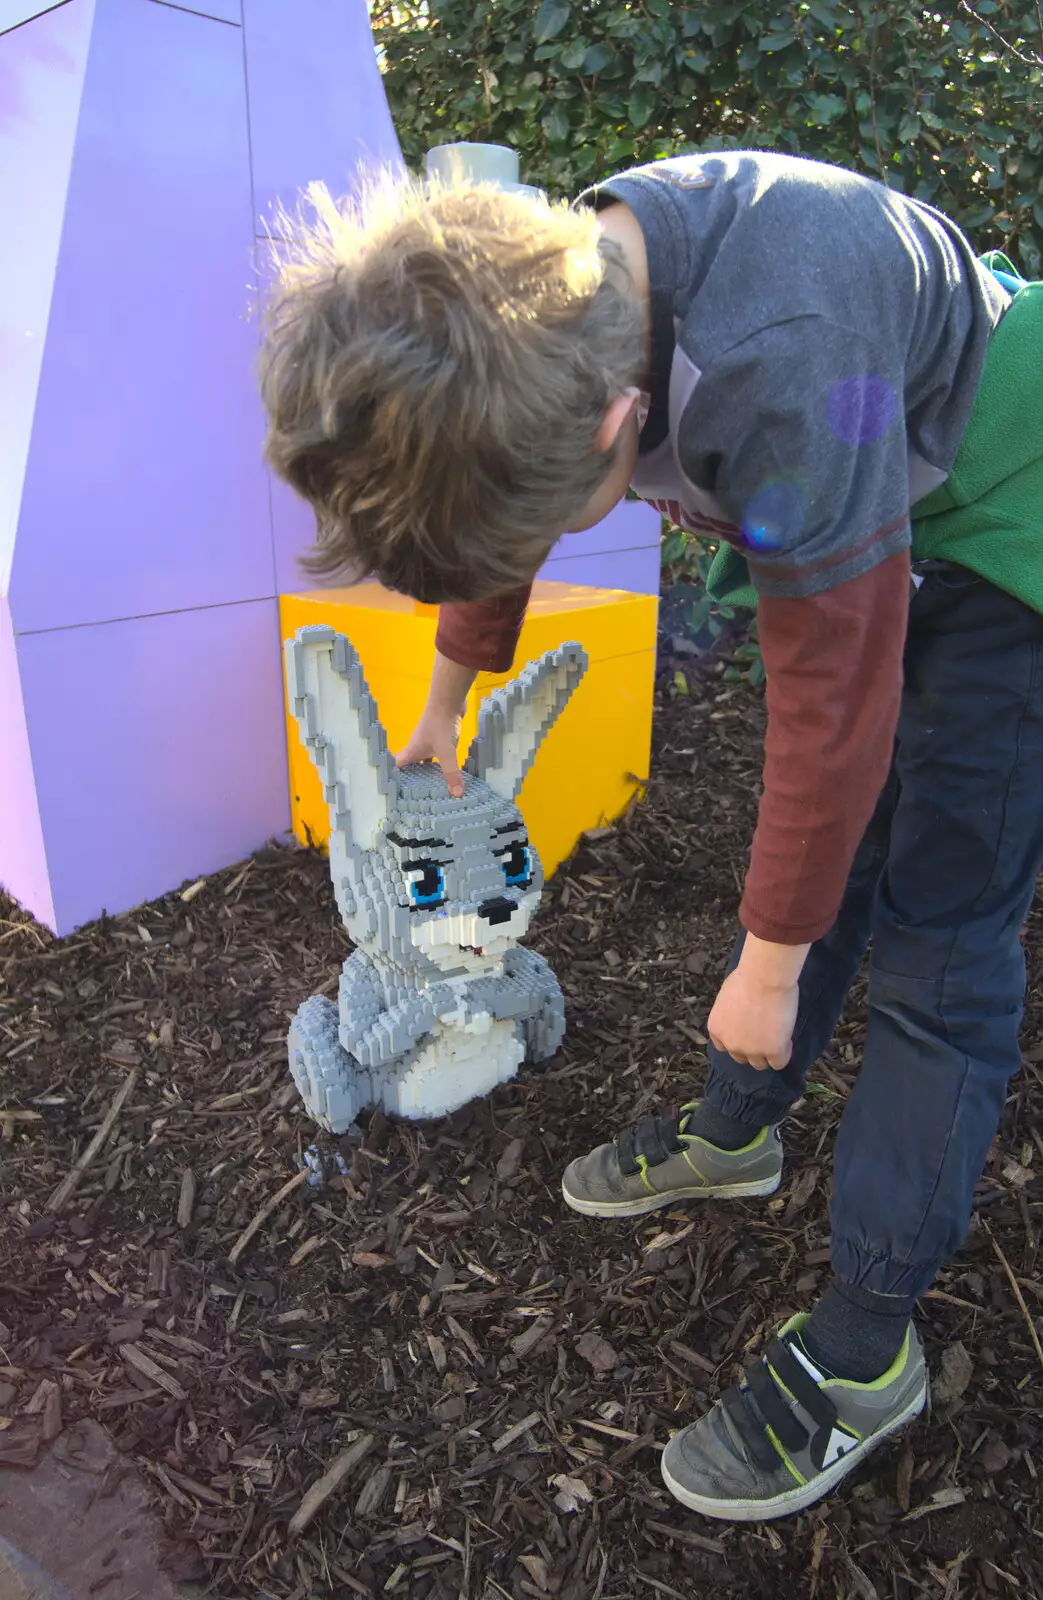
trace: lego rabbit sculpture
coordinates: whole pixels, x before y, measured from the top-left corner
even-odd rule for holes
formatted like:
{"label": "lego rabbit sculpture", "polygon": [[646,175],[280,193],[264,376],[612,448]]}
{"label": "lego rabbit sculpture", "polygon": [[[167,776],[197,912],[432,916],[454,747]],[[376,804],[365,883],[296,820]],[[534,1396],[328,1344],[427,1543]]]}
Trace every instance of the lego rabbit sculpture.
{"label": "lego rabbit sculpture", "polygon": [[335,1133],[347,1129],[360,1111],[373,1106],[411,1119],[442,1116],[514,1077],[522,1060],[539,1061],[554,1055],[565,1030],[560,986],[543,957],[518,944],[540,903],[542,870],[514,800],[543,738],[563,709],[588,664],[581,646],[566,643],[533,663],[481,704],[478,733],[465,762],[463,797],[450,797],[439,768],[428,765],[396,768],[356,653],[345,637],[323,626],[302,628],[285,646],[290,708],[321,778],[331,817],[330,865],[337,906],[356,948],[342,968],[338,1003],[319,995],[305,1000],[287,1035],[290,1070],[312,1118]]}

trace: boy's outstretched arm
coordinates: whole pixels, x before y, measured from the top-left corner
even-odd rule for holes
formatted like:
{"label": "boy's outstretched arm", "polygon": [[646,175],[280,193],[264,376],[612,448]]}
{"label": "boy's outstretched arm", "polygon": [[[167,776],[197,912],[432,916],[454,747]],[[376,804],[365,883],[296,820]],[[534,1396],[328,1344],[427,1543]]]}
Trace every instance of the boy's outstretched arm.
{"label": "boy's outstretched arm", "polygon": [[505,673],[511,669],[532,586],[528,585],[504,595],[477,601],[442,605],[436,637],[436,653],[428,699],[420,720],[409,741],[395,757],[399,765],[434,759],[439,763],[451,794],[458,797],[463,793],[463,779],[458,766],[458,749],[461,721],[468,694],[479,672]]}
{"label": "boy's outstretched arm", "polygon": [[428,697],[418,724],[404,747],[394,756],[399,766],[433,760],[438,762],[451,795],[458,797],[463,794],[464,784],[458,761],[458,748],[462,716],[468,694],[477,674],[475,670],[452,660],[436,651]]}

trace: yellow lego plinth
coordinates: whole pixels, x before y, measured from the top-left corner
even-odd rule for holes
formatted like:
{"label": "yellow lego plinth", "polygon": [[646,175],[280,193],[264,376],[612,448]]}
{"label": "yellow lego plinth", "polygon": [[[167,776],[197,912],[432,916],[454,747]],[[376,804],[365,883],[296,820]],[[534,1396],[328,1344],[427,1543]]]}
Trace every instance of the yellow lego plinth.
{"label": "yellow lego plinth", "polygon": [[[536,583],[516,655],[515,670],[565,641],[578,640],[589,656],[588,670],[561,717],[545,739],[517,802],[548,876],[569,855],[581,833],[621,815],[649,770],[658,600],[651,596],[541,581]],[[360,658],[393,752],[405,744],[424,708],[434,654],[438,608],[417,603],[372,584],[317,590],[280,597],[281,626],[284,640],[306,624],[327,624],[348,637]],[[297,724],[286,714],[293,830],[302,843],[326,844],[330,822],[316,771],[300,739]],[[478,705],[485,695],[512,675],[481,674],[469,699],[461,740],[462,760],[476,731]]]}

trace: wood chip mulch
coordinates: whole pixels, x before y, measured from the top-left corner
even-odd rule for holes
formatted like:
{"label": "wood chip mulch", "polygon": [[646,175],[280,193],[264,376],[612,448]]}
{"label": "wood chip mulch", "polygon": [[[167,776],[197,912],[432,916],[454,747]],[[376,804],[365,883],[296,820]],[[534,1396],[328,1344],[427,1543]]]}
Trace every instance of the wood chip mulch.
{"label": "wood chip mulch", "polygon": [[370,1117],[361,1140],[321,1141],[329,1179],[316,1187],[302,1161],[315,1136],[288,1081],[283,1044],[288,1015],[307,993],[333,990],[345,949],[320,856],[276,848],[180,893],[57,942],[0,899],[0,1460],[30,1470],[42,1443],[78,1417],[96,1417],[146,1475],[168,1527],[170,1570],[222,1597],[380,1596],[436,1600],[834,1597],[838,1600],[1043,1596],[1040,1233],[1043,1228],[1043,911],[1026,928],[1031,980],[1024,1069],[1013,1088],[965,1248],[923,1303],[920,1319],[935,1380],[931,1415],[871,1458],[830,1501],[787,1523],[743,1527],[711,1523],[681,1510],[661,1487],[657,1459],[671,1429],[697,1415],[738,1373],[778,1321],[811,1301],[826,1275],[832,1138],[860,1056],[863,987],[788,1126],[785,1184],[773,1200],[683,1208],[615,1226],[582,1220],[564,1209],[557,1184],[566,1160],[663,1101],[686,1099],[701,1081],[705,1019],[728,952],[757,795],[762,711],[757,696],[711,677],[661,704],[649,798],[621,825],[585,842],[547,890],[535,939],[564,983],[571,1031],[556,1062],[438,1124],[408,1125]]}

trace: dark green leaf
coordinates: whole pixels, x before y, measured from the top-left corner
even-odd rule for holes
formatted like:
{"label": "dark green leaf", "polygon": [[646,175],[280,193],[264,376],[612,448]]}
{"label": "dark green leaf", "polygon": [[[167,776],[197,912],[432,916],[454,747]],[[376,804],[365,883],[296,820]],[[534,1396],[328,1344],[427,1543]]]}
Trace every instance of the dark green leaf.
{"label": "dark green leaf", "polygon": [[555,104],[548,114],[543,117],[542,125],[548,139],[551,143],[561,143],[567,138],[569,130],[569,118],[565,107],[560,104]]}
{"label": "dark green leaf", "polygon": [[534,26],[534,36],[537,43],[543,43],[555,38],[564,28],[570,17],[570,6],[566,0],[542,0],[536,15]]}
{"label": "dark green leaf", "polygon": [[686,534],[681,530],[674,528],[667,535],[663,542],[661,556],[663,565],[670,566],[677,562],[685,551],[686,541]]}
{"label": "dark green leaf", "polygon": [[763,53],[773,53],[795,43],[795,36],[792,30],[777,30],[768,32],[760,36],[759,43],[759,50]]}
{"label": "dark green leaf", "polygon": [[[1021,264],[1030,279],[1037,280],[1043,275],[1043,250],[1030,238],[1025,236],[1018,240],[1018,253]],[[1040,236],[1043,240],[1043,220],[1041,220],[1041,232]]]}
{"label": "dark green leaf", "polygon": [[617,138],[610,141],[606,147],[606,162],[609,167],[620,165],[629,160],[634,155],[634,142],[629,139]]}
{"label": "dark green leaf", "polygon": [[629,120],[633,126],[639,128],[645,126],[650,119],[655,103],[655,97],[653,91],[642,84],[633,90],[627,102],[627,111]]}
{"label": "dark green leaf", "polygon": [[596,43],[587,48],[585,58],[583,62],[583,70],[586,75],[593,75],[601,72],[614,60],[614,52],[603,43]]}
{"label": "dark green leaf", "polygon": [[811,97],[808,103],[810,121],[817,126],[828,126],[846,111],[846,101],[840,96],[829,94],[816,94]]}
{"label": "dark green leaf", "polygon": [[561,52],[559,59],[562,66],[567,69],[573,70],[584,66],[588,51],[587,41],[581,38],[570,41]]}
{"label": "dark green leaf", "polygon": [[964,213],[960,218],[963,229],[972,230],[982,227],[991,222],[995,209],[992,205],[980,205]]}

